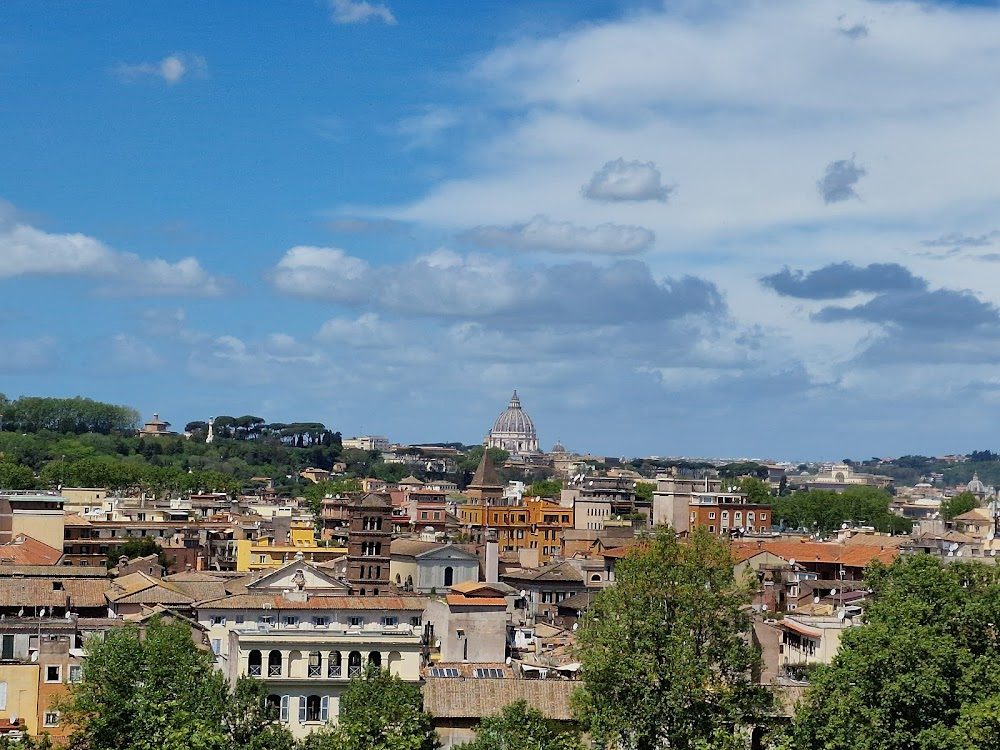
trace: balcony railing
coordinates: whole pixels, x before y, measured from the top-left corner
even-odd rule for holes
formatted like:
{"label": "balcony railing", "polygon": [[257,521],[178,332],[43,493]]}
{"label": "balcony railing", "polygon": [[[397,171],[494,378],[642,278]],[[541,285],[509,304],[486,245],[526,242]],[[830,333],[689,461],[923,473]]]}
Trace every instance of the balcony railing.
{"label": "balcony railing", "polygon": [[309,665],[308,670],[308,677],[321,677],[321,666],[317,665]]}
{"label": "balcony railing", "polygon": [[281,677],[281,665],[269,665],[268,670],[268,677]]}
{"label": "balcony railing", "polygon": [[342,667],[339,665],[329,665],[328,670],[328,678],[340,678],[342,675]]}
{"label": "balcony railing", "polygon": [[352,678],[361,676],[362,672],[362,666],[349,666],[348,671],[348,677]]}
{"label": "balcony railing", "polygon": [[248,668],[248,672],[249,676],[258,677],[262,675],[262,669],[261,665],[250,665]]}

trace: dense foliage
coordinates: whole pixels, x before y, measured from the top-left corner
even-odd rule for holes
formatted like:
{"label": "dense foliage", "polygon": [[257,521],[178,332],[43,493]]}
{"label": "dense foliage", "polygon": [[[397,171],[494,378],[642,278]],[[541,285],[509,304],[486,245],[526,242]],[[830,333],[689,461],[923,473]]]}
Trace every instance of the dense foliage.
{"label": "dense foliage", "polygon": [[946,519],[950,520],[961,514],[971,511],[979,505],[977,497],[973,494],[969,492],[962,492],[950,498],[947,498],[941,502],[940,509],[941,516]]}
{"label": "dense foliage", "polygon": [[94,433],[107,435],[113,433],[124,434],[132,431],[138,427],[140,417],[137,411],[128,407],[106,404],[82,397],[70,398],[54,398],[26,397],[10,400],[0,393],[0,429],[19,432],[38,432],[44,430],[71,434]]}
{"label": "dense foliage", "polygon": [[846,630],[838,653],[831,665],[818,668],[795,720],[793,746],[798,750],[973,750],[1000,746],[1000,569],[970,562],[947,565],[929,555],[902,556],[889,567],[875,564],[865,577],[875,596],[866,613],[866,625]]}
{"label": "dense foliage", "polygon": [[369,667],[363,676],[352,679],[347,691],[340,697],[340,713],[338,724],[313,733],[301,743],[300,750],[435,750],[439,745],[430,714],[424,711],[420,688],[376,667]]}
{"label": "dense foliage", "polygon": [[81,750],[241,750],[248,745],[256,750],[286,750],[292,746],[291,734],[275,723],[274,707],[267,704],[263,682],[242,677],[231,694],[221,673],[213,669],[212,653],[198,648],[193,642],[190,626],[183,621],[165,622],[153,617],[143,631],[134,626],[111,630],[104,639],[88,640],[81,682],[71,685],[68,699],[59,705],[64,721],[73,727],[71,747]]}
{"label": "dense foliage", "polygon": [[808,490],[774,498],[772,512],[775,524],[790,529],[802,529],[824,536],[836,531],[844,524],[871,526],[880,532],[910,533],[913,522],[892,513],[889,508],[892,498],[887,491],[868,486],[849,487],[840,493],[832,490]]}
{"label": "dense foliage", "polygon": [[601,591],[584,617],[577,641],[585,687],[573,697],[579,718],[599,743],[627,750],[691,749],[739,744],[736,727],[756,724],[771,704],[771,693],[754,682],[753,675],[760,664],[760,653],[749,644],[748,591],[736,583],[728,544],[698,529],[686,541],[681,541],[668,529],[662,529],[647,544],[636,548],[616,565],[616,584]]}
{"label": "dense foliage", "polygon": [[585,746],[578,731],[569,731],[555,726],[553,722],[546,720],[538,709],[530,706],[525,700],[519,700],[505,707],[497,714],[482,718],[476,729],[477,736],[474,741],[458,746],[458,750],[583,750]]}

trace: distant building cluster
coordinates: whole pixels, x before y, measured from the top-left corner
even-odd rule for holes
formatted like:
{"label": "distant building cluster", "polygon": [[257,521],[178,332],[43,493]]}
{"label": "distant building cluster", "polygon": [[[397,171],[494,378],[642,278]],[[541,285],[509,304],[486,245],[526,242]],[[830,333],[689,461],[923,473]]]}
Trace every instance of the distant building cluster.
{"label": "distant building cluster", "polygon": [[[407,476],[397,482],[359,476],[359,491],[328,495],[311,508],[302,497],[279,497],[272,477],[255,477],[253,493],[115,494],[105,487],[63,487],[59,492],[0,492],[0,734],[11,738],[48,732],[59,743],[69,732],[59,714],[59,699],[82,674],[85,639],[158,616],[188,622],[195,641],[213,652],[217,668],[231,681],[245,675],[262,681],[281,721],[298,737],[335,720],[344,689],[367,665],[378,665],[421,687],[445,747],[469,740],[475,721],[522,697],[557,722],[571,721],[569,696],[581,669],[573,653],[576,623],[602,588],[615,583],[615,567],[656,527],[668,525],[683,538],[698,528],[730,541],[735,575],[753,583],[756,633],[765,657],[763,681],[795,686],[799,669],[832,660],[844,631],[860,622],[868,594],[862,579],[865,566],[909,553],[994,562],[999,541],[997,492],[975,477],[965,485],[945,488],[935,481],[897,488],[890,510],[913,523],[913,533],[891,536],[849,524],[825,541],[808,529],[782,529],[765,497],[752,498],[714,470],[667,469],[645,476],[616,460],[573,453],[557,442],[549,453],[540,452],[536,429],[515,392],[483,443],[510,454],[503,468],[513,472],[539,471],[556,480],[543,495],[532,494],[531,481],[505,481],[485,450],[472,474],[461,482]],[[803,471],[775,464],[763,466],[771,490],[885,488],[892,479],[841,462]],[[344,439],[343,447],[376,452],[419,473],[453,474],[464,456],[454,447],[393,445],[382,435]],[[975,497],[976,508],[945,519],[941,503],[963,491]],[[304,469],[300,478],[315,483],[338,477],[344,466]],[[146,437],[174,434],[156,414],[139,432]],[[156,553],[124,556],[121,545],[144,542]]]}

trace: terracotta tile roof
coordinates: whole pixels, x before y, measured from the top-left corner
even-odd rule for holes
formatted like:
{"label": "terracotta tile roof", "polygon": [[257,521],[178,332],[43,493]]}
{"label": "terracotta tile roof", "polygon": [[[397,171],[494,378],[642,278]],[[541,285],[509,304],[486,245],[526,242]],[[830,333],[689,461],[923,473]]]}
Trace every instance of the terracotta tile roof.
{"label": "terracotta tile roof", "polygon": [[501,577],[522,581],[543,581],[552,582],[556,581],[577,582],[583,582],[581,574],[571,563],[564,561],[547,565],[539,569],[517,569],[504,572]]}
{"label": "terracotta tile roof", "polygon": [[503,594],[511,592],[512,588],[506,584],[498,583],[490,583],[479,581],[464,581],[450,587],[452,592],[465,595],[469,595],[478,593],[492,592],[498,594]]}
{"label": "terracotta tile roof", "polygon": [[[788,561],[793,559],[798,563],[806,564],[811,563],[838,564],[850,567],[865,567],[876,559],[886,564],[892,563],[899,555],[899,551],[895,546],[885,547],[870,545],[849,545],[833,542],[787,541],[765,541],[760,545],[760,550],[769,552]],[[735,544],[753,544],[756,548],[757,542],[744,542]]]}
{"label": "terracotta tile roof", "polygon": [[263,609],[267,607],[278,610],[306,609],[329,610],[374,610],[423,611],[426,602],[422,597],[406,596],[373,596],[369,597],[351,596],[312,596],[305,602],[291,602],[278,595],[254,594],[241,594],[198,602],[195,606],[202,609]]}
{"label": "terracotta tile roof", "polygon": [[96,578],[107,579],[108,573],[104,566],[78,566],[60,565],[55,568],[50,565],[0,565],[0,578],[7,577],[39,577],[48,579],[55,578]]}
{"label": "terracotta tile roof", "polygon": [[518,700],[524,699],[547,718],[565,721],[572,719],[570,695],[582,683],[564,680],[427,678],[423,688],[424,708],[435,717],[476,719],[498,713],[503,708]]}
{"label": "terracotta tile roof", "polygon": [[141,572],[137,572],[119,578],[114,581],[112,587],[107,593],[108,600],[117,603],[170,604],[189,604],[195,601],[193,597],[186,593],[176,584],[153,577]]}
{"label": "terracotta tile roof", "polygon": [[479,606],[483,607],[490,606],[494,606],[506,608],[507,602],[505,598],[499,597],[470,597],[459,594],[448,594],[446,598],[447,602],[450,606]]}
{"label": "terracotta tile roof", "polygon": [[0,546],[0,563],[7,565],[55,565],[62,556],[62,552],[32,537],[23,534],[19,534],[10,541]]}
{"label": "terracotta tile roof", "polygon": [[[102,607],[106,605],[105,594],[110,584],[107,579],[11,578],[0,578],[0,605],[8,607],[32,607],[53,606],[64,607],[69,597],[71,607]],[[57,583],[62,585],[62,590],[58,590],[54,587]]]}

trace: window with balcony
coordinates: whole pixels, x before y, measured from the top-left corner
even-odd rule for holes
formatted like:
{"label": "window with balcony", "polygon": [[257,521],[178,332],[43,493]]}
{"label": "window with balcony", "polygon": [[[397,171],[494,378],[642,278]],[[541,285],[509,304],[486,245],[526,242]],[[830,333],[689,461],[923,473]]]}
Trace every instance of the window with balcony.
{"label": "window with balcony", "polygon": [[397,627],[399,622],[398,617],[394,616],[386,616],[382,618],[382,623],[383,627]]}
{"label": "window with balcony", "polygon": [[361,628],[364,624],[364,620],[363,616],[349,616],[348,621],[349,627],[354,628]]}
{"label": "window with balcony", "polygon": [[308,674],[309,677],[322,677],[322,657],[321,652],[317,651],[309,653]]}
{"label": "window with balcony", "polygon": [[268,660],[268,677],[282,677],[282,656],[280,651],[276,650],[269,651]]}
{"label": "window with balcony", "polygon": [[287,615],[283,617],[283,625],[287,627],[297,627],[300,621],[298,616],[294,615]]}
{"label": "window with balcony", "polygon": [[248,655],[248,676],[258,677],[262,676],[262,656],[260,650],[251,650]]}
{"label": "window with balcony", "polygon": [[352,678],[360,676],[362,673],[362,656],[360,652],[356,651],[352,651],[349,655],[348,660],[348,677]]}
{"label": "window with balcony", "polygon": [[340,651],[331,651],[328,656],[328,665],[327,676],[330,678],[338,678],[342,677],[342,659]]}
{"label": "window with balcony", "polygon": [[330,618],[327,616],[314,616],[312,619],[312,623],[314,627],[320,627],[324,628],[329,626]]}

